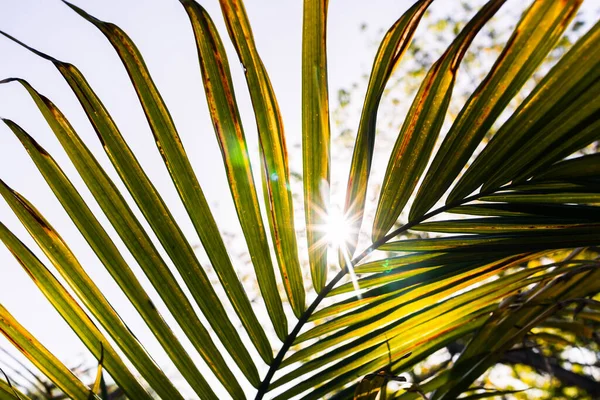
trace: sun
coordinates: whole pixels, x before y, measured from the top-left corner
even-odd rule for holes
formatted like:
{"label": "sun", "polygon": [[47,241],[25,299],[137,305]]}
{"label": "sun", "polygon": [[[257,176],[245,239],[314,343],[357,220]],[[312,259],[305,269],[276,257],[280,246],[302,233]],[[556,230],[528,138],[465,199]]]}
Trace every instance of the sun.
{"label": "sun", "polygon": [[317,231],[324,233],[323,237],[313,246],[318,246],[329,247],[334,250],[329,259],[340,268],[347,268],[352,283],[354,287],[355,294],[358,299],[362,298],[357,276],[354,272],[353,266],[351,258],[352,255],[348,245],[352,240],[352,219],[345,214],[337,204],[330,204],[326,212],[319,208],[314,208],[322,219],[322,223],[315,227]]}
{"label": "sun", "polygon": [[354,292],[358,300],[362,298],[357,277],[354,272],[350,253],[347,245],[351,237],[350,233],[352,228],[349,218],[343,213],[339,207],[331,205],[328,212],[325,217],[325,222],[324,227],[325,235],[328,245],[338,252],[341,257],[336,257],[338,266],[340,267],[345,266],[348,270],[351,281],[354,287]]}
{"label": "sun", "polygon": [[331,205],[325,218],[324,229],[328,245],[336,249],[339,248],[345,248],[347,242],[350,238],[350,231],[351,227],[347,219],[344,214],[338,206]]}

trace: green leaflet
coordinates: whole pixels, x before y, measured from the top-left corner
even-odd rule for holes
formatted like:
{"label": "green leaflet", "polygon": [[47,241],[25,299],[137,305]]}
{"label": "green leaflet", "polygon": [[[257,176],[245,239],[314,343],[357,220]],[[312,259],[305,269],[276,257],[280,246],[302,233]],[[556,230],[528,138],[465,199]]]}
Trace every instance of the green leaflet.
{"label": "green leaflet", "polygon": [[557,219],[525,218],[493,218],[479,218],[455,220],[439,221],[423,223],[415,226],[411,229],[421,231],[451,233],[474,233],[479,234],[512,233],[516,232],[523,233],[553,233],[566,235],[569,234],[583,234],[587,233],[592,234],[600,232],[600,223],[592,223],[585,221],[572,222]]}
{"label": "green leaflet", "polygon": [[[583,88],[579,88],[584,92],[579,93],[576,99],[563,112],[551,120],[551,124],[531,134],[527,141],[518,148],[514,148],[507,163],[500,169],[483,185],[482,190],[486,191],[499,187],[512,180],[522,181],[535,172],[542,172],[544,167],[553,163],[568,155],[575,150],[571,145],[572,142],[583,141],[583,147],[600,138],[599,130],[600,126],[600,120],[598,116],[600,109],[600,67],[600,56],[596,71],[588,79],[596,81]],[[553,158],[548,158],[548,150],[552,150]]]}
{"label": "green leaflet", "polygon": [[466,252],[470,254],[477,252],[483,253],[490,252],[505,252],[513,254],[548,249],[558,249],[588,246],[598,242],[589,233],[565,235],[560,231],[552,235],[542,233],[541,235],[524,235],[496,234],[462,235],[449,237],[401,241],[387,244],[385,250],[392,251],[422,251],[435,252],[439,251],[456,252]]}
{"label": "green leaflet", "polygon": [[66,394],[71,398],[77,400],[99,399],[65,366],[55,357],[21,325],[14,318],[1,304],[0,306],[0,332],[10,341],[46,376],[53,382]]}
{"label": "green leaflet", "polygon": [[582,178],[578,179],[574,178],[571,182],[563,181],[543,181],[539,182],[534,180],[512,184],[510,187],[502,188],[494,193],[493,195],[510,193],[525,192],[533,194],[544,194],[551,195],[560,192],[572,192],[576,193],[587,192],[593,192],[600,191],[600,182],[596,182],[593,178],[587,179]]}
{"label": "green leaflet", "polygon": [[212,21],[204,9],[193,1],[182,1],[189,16],[195,35],[205,92],[216,135],[221,149],[231,192],[256,273],[261,293],[278,337],[283,341],[288,333],[287,322],[277,288],[269,247],[263,224],[244,134],[234,95],[233,84],[224,48]]}
{"label": "green leaflet", "polygon": [[76,293],[81,300],[121,349],[139,372],[160,396],[168,398],[178,398],[179,394],[170,381],[153,361],[143,347],[124,323],[100,290],[93,282],[62,238],[35,208],[23,197],[0,180],[0,194],[10,207],[53,265]]}
{"label": "green leaflet", "polygon": [[326,28],[328,0],[304,0],[302,44],[302,138],[304,203],[308,250],[313,286],[318,293],[324,288],[327,280],[327,237],[325,231],[329,206],[330,164],[330,133],[326,41]]}
{"label": "green leaflet", "polygon": [[[119,191],[95,158],[78,136],[64,116],[51,101],[40,95],[25,81],[19,80],[27,89],[81,176],[112,224],[136,259],[171,312],[195,347],[222,382],[233,392],[241,392],[240,388],[206,330],[196,315],[192,306],[142,226],[134,215]],[[130,182],[136,191],[147,202],[137,202],[147,213],[149,224],[158,224],[164,231],[155,227],[155,232],[165,240],[173,240],[165,237],[165,233],[177,227],[162,201],[148,179],[138,180],[126,174],[120,174],[126,178],[132,178]],[[139,166],[128,171],[129,175],[142,170]],[[156,209],[167,210],[164,214],[155,213]],[[175,247],[167,251],[173,253]]]}
{"label": "green leaflet", "polygon": [[[6,246],[33,281],[82,341],[98,361],[103,358],[103,365],[127,395],[132,398],[151,399],[151,397],[128,369],[108,341],[98,329],[82,308],[52,274],[30,250],[0,222],[0,239]],[[173,388],[171,390],[163,392],[175,396],[174,399],[183,399]]]}
{"label": "green leaflet", "polygon": [[351,237],[347,244],[350,258],[354,252],[362,223],[368,183],[373,155],[376,130],[377,112],[386,84],[395,68],[408,48],[421,19],[432,0],[420,0],[398,19],[385,35],[380,45],[372,67],[356,139],[349,176],[344,214],[351,225],[350,232]]}
{"label": "green leaflet", "polygon": [[[571,338],[566,338],[559,334],[553,334],[546,332],[540,332],[538,333],[530,333],[532,340],[536,341],[542,341],[545,343],[562,345],[563,346],[576,346],[575,341],[573,340],[568,340]],[[546,326],[546,324],[542,322],[541,326]]]}
{"label": "green leaflet", "polygon": [[594,335],[595,331],[593,327],[587,325],[583,322],[570,321],[558,320],[553,320],[553,318],[549,318],[542,323],[538,326],[543,327],[554,328],[559,329],[565,332],[573,333],[577,337],[581,338],[592,339]]}
{"label": "green leaflet", "polygon": [[380,248],[381,250],[390,251],[406,252],[410,251],[429,252],[454,251],[467,248],[472,252],[471,246],[492,245],[507,239],[507,236],[493,235],[463,235],[456,236],[437,238],[416,239],[391,242],[387,243]]}
{"label": "green leaflet", "polygon": [[569,203],[592,204],[600,204],[600,192],[562,192],[558,191],[553,193],[537,193],[524,192],[502,193],[481,197],[482,201],[516,203],[539,203],[543,202],[548,203],[562,204]]}
{"label": "green leaflet", "polygon": [[594,312],[582,312],[577,315],[580,317],[587,320],[596,322],[600,322],[600,313]]}
{"label": "green leaflet", "polygon": [[600,176],[600,154],[591,154],[560,162],[551,166],[533,177],[535,181],[542,181],[581,178],[592,178]]}
{"label": "green leaflet", "polygon": [[[600,44],[600,24],[596,23],[561,59],[544,78],[495,135],[458,182],[449,195],[447,203],[452,203],[470,194],[484,183],[491,190],[492,184],[498,185],[522,172],[527,163],[533,166],[541,160],[543,164],[551,164],[594,140],[598,131],[598,122],[588,118],[600,104],[597,79],[599,73],[600,54],[594,51]],[[490,177],[497,173],[497,177],[491,180]],[[530,152],[524,153],[525,147]],[[587,99],[582,105],[583,98]]]}
{"label": "green leaflet", "polygon": [[[357,273],[401,273],[420,268],[436,266],[453,263],[471,261],[473,258],[478,259],[488,258],[485,253],[473,253],[469,256],[458,254],[441,254],[432,252],[430,253],[418,253],[395,257],[392,257],[374,261],[359,265],[355,268]],[[487,254],[491,257],[496,257],[498,254]]]}
{"label": "green leaflet", "polygon": [[[589,120],[585,122],[583,127],[578,127],[554,142],[549,147],[545,147],[543,152],[536,152],[537,158],[522,170],[514,179],[515,182],[520,182],[537,173],[542,173],[553,164],[576,151],[581,149],[599,139],[598,132],[600,128],[600,120],[593,116],[591,120],[597,119],[588,125],[585,125]],[[598,85],[595,89],[598,90]]]}
{"label": "green leaflet", "polygon": [[584,220],[586,219],[596,221],[600,220],[600,207],[587,206],[581,205],[554,204],[534,203],[529,204],[519,203],[502,203],[488,204],[476,204],[456,207],[448,211],[451,213],[481,216],[504,216],[508,217],[529,216],[542,216],[570,219]]}
{"label": "green leaflet", "polygon": [[[113,24],[103,22],[91,16],[75,6],[69,4],[75,11],[98,28],[109,40],[119,55],[133,83],[161,153],[183,201],[200,235],[211,247],[215,264],[222,265],[224,277],[234,278],[235,274],[226,256],[226,252],[219,240],[214,238],[220,235],[205,200],[167,109],[151,78],[141,55],[134,44],[122,30]],[[165,248],[184,279],[194,298],[231,355],[252,384],[257,385],[259,380],[255,365],[232,323],[228,318],[209,280],[194,254],[192,249],[167,209],[163,207],[170,223],[164,225],[159,229],[153,228],[162,242],[170,243]],[[238,287],[230,297],[238,309],[242,308],[244,312],[251,309],[239,283],[235,284],[235,278],[223,286]],[[246,325],[251,326],[251,336],[261,340],[259,347],[265,348],[265,337],[256,321],[246,321]],[[141,207],[147,219],[151,213],[156,213],[156,209],[146,211]],[[243,313],[240,319],[247,320]],[[203,223],[208,224],[205,232]],[[144,171],[139,168],[140,176]],[[254,314],[249,312],[248,319]],[[144,186],[152,186],[149,182]],[[158,198],[152,201],[158,203]],[[265,359],[271,359],[265,354]]]}
{"label": "green leaflet", "polygon": [[102,354],[98,364],[96,377],[94,383],[92,387],[92,391],[95,393],[103,392],[99,395],[103,400],[108,398],[108,393],[106,393],[106,387],[105,383],[103,386],[103,352]]}
{"label": "green leaflet", "polygon": [[258,131],[261,155],[263,190],[267,206],[272,238],[285,290],[295,315],[299,318],[305,309],[305,294],[302,274],[299,261],[294,223],[293,205],[289,174],[286,143],[280,111],[269,77],[256,49],[251,29],[243,3],[239,0],[220,0],[228,31],[241,61],[245,67],[246,78],[254,108]]}
{"label": "green leaflet", "polygon": [[[53,159],[39,144],[17,125],[10,121],[4,120],[21,142],[55,194],[73,221],[117,283],[135,307],[174,363],[192,387],[200,393],[211,393],[210,388],[196,367],[195,364],[166,323],[107,233],[102,227],[76,189]],[[159,287],[170,290],[167,284]]]}
{"label": "green leaflet", "polygon": [[414,220],[423,215],[438,201],[454,181],[494,122],[512,99],[558,41],[579,7],[583,0],[534,2],[523,16],[501,54],[489,73],[472,95],[462,109],[445,138],[430,167],[418,192],[409,215],[409,220]]}
{"label": "green leaflet", "polygon": [[458,67],[470,44],[478,32],[503,4],[505,0],[490,0],[467,25],[446,51],[428,72],[411,106],[391,155],[384,178],[373,226],[372,240],[375,242],[383,238],[399,217],[426,166],[443,123],[450,99]]}

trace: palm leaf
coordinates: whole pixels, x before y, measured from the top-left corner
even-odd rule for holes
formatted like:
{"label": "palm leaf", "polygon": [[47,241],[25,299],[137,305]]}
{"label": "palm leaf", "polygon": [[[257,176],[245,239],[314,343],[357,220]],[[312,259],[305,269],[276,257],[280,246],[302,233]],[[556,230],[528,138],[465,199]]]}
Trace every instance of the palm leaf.
{"label": "palm leaf", "polygon": [[[106,232],[101,226],[71,183],[49,154],[26,133],[14,123],[6,121],[25,146],[34,161],[61,202],[91,246],[118,283],[121,288],[140,313],[159,341],[171,356],[174,362],[193,387],[202,392],[210,392],[206,383],[192,360],[169,327],[164,321],[154,305]],[[169,289],[166,285],[162,288]]]}
{"label": "palm leaf", "polygon": [[362,223],[368,183],[373,155],[374,148],[378,107],[380,103],[386,84],[395,68],[399,63],[407,49],[423,15],[431,3],[431,0],[423,0],[417,2],[412,8],[400,17],[386,33],[381,43],[375,58],[367,90],[353,154],[346,195],[345,214],[352,224],[351,237],[347,244],[350,257],[354,252]]}
{"label": "palm leaf", "polygon": [[303,22],[302,59],[302,124],[304,200],[305,215],[311,274],[315,290],[319,292],[325,287],[327,276],[327,238],[324,229],[327,223],[326,217],[329,207],[330,163],[330,134],[326,47],[326,27],[328,0],[305,0],[304,5]]}
{"label": "palm leaf", "polygon": [[477,33],[502,5],[504,1],[489,1],[470,22],[436,63],[432,66],[424,80],[414,100],[395,145],[385,174],[373,227],[372,241],[380,240],[394,224],[406,204],[427,164],[430,155],[443,123],[451,96],[458,68],[471,42]]}
{"label": "palm leaf", "polygon": [[462,169],[477,146],[494,122],[559,39],[582,1],[576,0],[567,2],[534,2],[524,15],[489,73],[464,106],[444,140],[419,190],[410,213],[410,219],[414,219],[428,211],[446,191]]}
{"label": "palm leaf", "polygon": [[266,70],[257,52],[248,19],[242,2],[235,0],[223,0],[221,5],[226,21],[228,30],[241,62],[249,67],[244,67],[257,122],[261,155],[261,167],[265,200],[267,206],[272,238],[284,285],[291,306],[296,316],[300,317],[305,308],[305,296],[298,254],[294,222],[293,208],[286,146],[282,120],[276,98]]}
{"label": "palm leaf", "polygon": [[[107,215],[126,243],[130,245],[133,253],[142,267],[146,266],[145,272],[158,290],[167,305],[196,348],[224,383],[234,391],[239,391],[232,374],[219,353],[208,333],[194,313],[192,306],[148,236],[106,173],[78,136],[62,113],[47,99],[41,96],[28,85],[28,89],[59,140],[87,185],[105,211]],[[162,235],[169,231],[180,232],[172,217],[163,220],[164,216],[170,216],[165,204],[154,190],[143,191],[148,187],[136,187],[137,193],[145,200],[149,198],[149,202],[144,203],[140,202],[152,218],[149,223],[156,222],[163,230],[156,229],[162,236],[168,246],[172,239]],[[149,213],[152,205],[166,210],[166,214]],[[150,186],[150,181],[146,178],[143,183]],[[171,253],[176,253],[172,246]],[[140,179],[133,182],[139,183]]]}
{"label": "palm leaf", "polygon": [[192,2],[183,2],[190,17],[194,30],[206,93],[213,122],[225,164],[231,191],[249,249],[263,297],[278,336],[283,340],[287,334],[287,322],[276,286],[268,244],[262,221],[245,139],[233,91],[233,87],[227,60],[223,46],[210,17],[200,6]]}
{"label": "palm leaf", "polygon": [[[85,312],[53,275],[18,238],[13,235],[4,225],[0,223],[0,238],[8,248],[34,282],[58,311],[98,360],[102,359],[108,373],[115,377],[116,382],[128,395],[147,399],[151,398],[134,377],[112,347]],[[156,388],[163,393],[177,396],[177,392],[167,385],[166,389]]]}
{"label": "palm leaf", "polygon": [[[597,139],[597,123],[592,116],[598,101],[597,94],[598,88],[592,84],[597,80],[599,56],[590,49],[597,47],[600,36],[600,24],[596,24],[590,31],[586,33],[544,78],[501,128],[459,181],[449,195],[448,202],[452,202],[469,194],[482,184],[489,182],[494,172],[512,179],[524,171],[513,171],[522,167],[524,163],[533,163],[537,173],[542,165],[546,167]],[[535,148],[531,153],[522,150]],[[508,180],[502,178],[502,184]],[[592,54],[588,57],[582,54]],[[575,100],[580,101],[577,105]]]}
{"label": "palm leaf", "polygon": [[80,380],[22,326],[8,311],[4,306],[0,305],[0,331],[4,335],[29,358],[29,360],[33,363],[66,394],[73,399],[99,399]]}
{"label": "palm leaf", "polygon": [[[84,238],[192,389],[200,398],[245,398],[249,387],[257,388],[256,399],[270,398],[371,398],[385,396],[387,380],[417,365],[442,348],[469,339],[459,358],[426,382],[407,387],[392,397],[406,399],[433,392],[433,398],[485,398],[493,393],[473,390],[472,384],[532,329],[555,329],[575,337],[589,340],[593,331],[586,323],[598,323],[598,306],[592,299],[575,310],[568,305],[598,293],[599,202],[598,153],[575,153],[599,139],[598,24],[577,41],[503,123],[501,116],[562,36],[582,1],[535,2],[523,15],[493,67],[468,100],[445,135],[442,130],[461,63],[475,37],[505,1],[489,0],[472,18],[427,73],[407,115],[387,165],[372,231],[373,243],[354,256],[366,207],[379,109],[389,83],[432,0],[419,0],[386,31],[373,63],[353,150],[344,212],[349,234],[344,240],[337,274],[328,280],[331,154],[326,40],[328,0],[304,0],[302,43],[302,146],[304,202],[308,256],[306,264],[299,250],[283,120],[271,81],[260,56],[242,0],[219,1],[227,30],[244,71],[258,133],[263,193],[271,239],[267,235],[235,92],[225,44],[209,13],[193,0],[181,0],[195,36],[203,85],[227,177],[227,182],[246,243],[266,315],[250,301],[217,225],[172,118],[139,50],[123,30],[67,3],[72,10],[99,29],[111,43],[127,71],[169,175],[221,285],[213,283],[181,227],[95,91],[77,67],[31,48],[8,34],[3,35],[56,66],[79,101],[118,176],[136,204],[131,204],[58,107],[21,78],[6,78],[0,83],[19,82],[27,91],[107,219],[97,216],[60,164],[17,123],[4,119]],[[26,198],[0,180],[0,194],[69,287],[64,286],[8,226],[0,222],[0,239],[98,362],[98,374],[91,391],[0,305],[0,331],[69,398],[95,398],[105,371],[130,398],[150,398],[149,388],[161,398],[177,399],[185,397],[123,321],[54,227]],[[161,315],[114,237],[113,229],[167,307]],[[0,398],[19,398],[9,385],[0,379]],[[303,264],[310,270],[313,290],[304,289]],[[170,315],[186,337],[178,337],[162,314]],[[394,227],[412,201],[407,224]],[[461,174],[480,144],[485,148]],[[566,320],[564,314],[577,311],[581,320]],[[535,332],[550,342],[555,333]],[[281,273],[282,290],[278,288],[275,268]],[[434,208],[436,203],[448,195],[445,205]],[[215,377],[227,393],[212,384]],[[136,216],[136,206],[148,224]],[[72,290],[84,306],[68,293]],[[195,361],[201,357],[208,368]]]}
{"label": "palm leaf", "polygon": [[600,154],[592,154],[556,163],[542,173],[536,176],[534,180],[551,181],[555,180],[568,179],[595,178],[600,174]]}

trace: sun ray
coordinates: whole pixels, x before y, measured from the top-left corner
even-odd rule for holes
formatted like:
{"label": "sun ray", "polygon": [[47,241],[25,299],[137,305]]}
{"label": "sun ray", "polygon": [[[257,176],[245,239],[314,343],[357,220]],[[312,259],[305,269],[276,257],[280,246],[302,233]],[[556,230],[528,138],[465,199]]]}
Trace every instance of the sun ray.
{"label": "sun ray", "polygon": [[[354,289],[355,294],[358,300],[362,300],[362,296],[360,292],[360,288],[358,283],[358,279],[355,273],[353,265],[350,256],[349,252],[345,243],[344,243],[339,246],[339,251],[343,256],[346,267],[347,266],[348,270]],[[342,267],[338,256],[338,263],[341,269]]]}

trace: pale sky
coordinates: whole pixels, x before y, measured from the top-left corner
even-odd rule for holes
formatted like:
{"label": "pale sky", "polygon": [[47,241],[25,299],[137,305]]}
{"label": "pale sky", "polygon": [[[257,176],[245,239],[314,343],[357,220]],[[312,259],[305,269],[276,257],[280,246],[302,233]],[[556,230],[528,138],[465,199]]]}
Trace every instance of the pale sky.
{"label": "pale sky", "polygon": [[[229,231],[239,231],[225,177],[221,157],[206,107],[194,40],[187,14],[177,0],[73,0],[74,3],[100,19],[116,23],[129,34],[143,55],[154,80],[167,104],[219,226]],[[73,63],[81,70],[109,110],[125,137],[194,245],[198,242],[154,143],[143,113],[125,70],[110,44],[98,30],[57,0],[0,0],[0,29],[55,58]],[[106,271],[68,217],[16,138],[4,124],[0,124],[0,178],[31,201],[59,232],[123,318],[167,372],[176,375],[168,360],[135,311],[124,299]],[[247,0],[246,5],[260,55],[269,72],[283,114],[291,165],[301,165],[301,150],[294,146],[300,139],[301,0]],[[328,40],[330,98],[332,109],[337,101],[337,89],[348,87],[362,75],[369,72],[376,49],[370,42],[381,37],[380,29],[387,29],[413,1],[407,0],[330,0]],[[33,284],[4,246],[0,244],[0,302],[48,348],[69,365],[76,364],[87,351]],[[24,78],[59,107],[114,180],[119,182],[76,98],[53,65],[0,36],[0,79],[11,77]],[[33,136],[59,163],[97,214],[101,212],[27,93],[18,83],[0,85],[0,116],[14,120]],[[208,10],[219,29],[228,51],[249,148],[256,162],[256,129],[242,71],[227,35],[217,0],[199,1]],[[49,266],[47,262],[4,201],[0,199],[0,219]],[[447,12],[444,7],[457,5],[458,1],[438,0],[431,7],[432,11]],[[154,291],[133,261],[132,266],[149,292]],[[369,34],[361,33],[360,27],[365,22],[369,27]],[[0,337],[0,347],[11,348],[5,339]],[[518,5],[524,3],[514,0],[505,6]],[[114,233],[106,222],[108,233]],[[253,162],[255,173],[259,163]]]}

